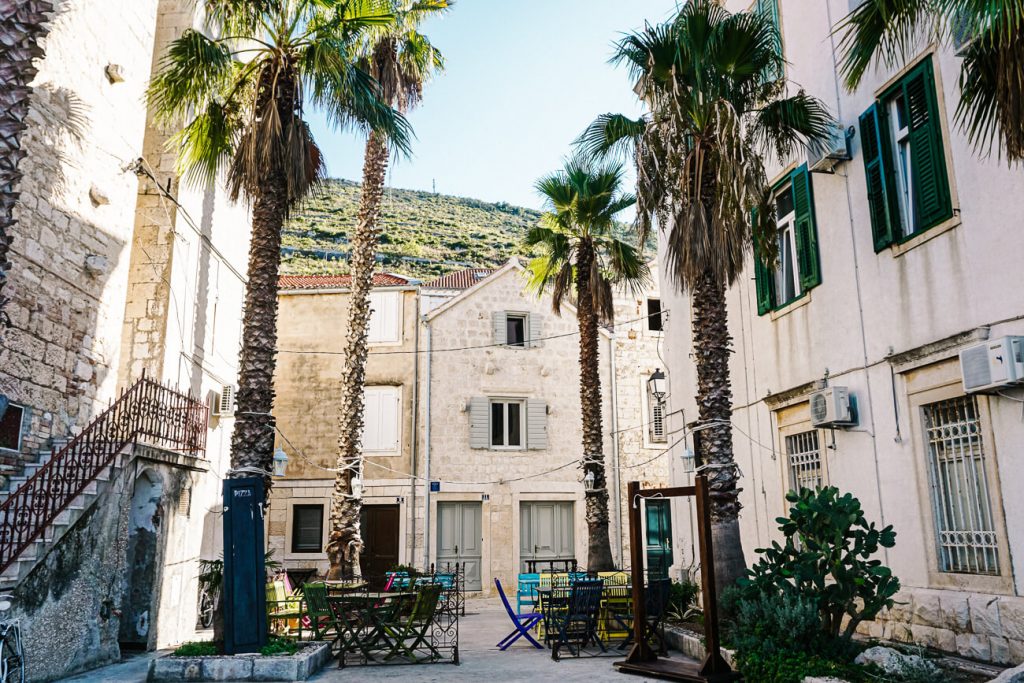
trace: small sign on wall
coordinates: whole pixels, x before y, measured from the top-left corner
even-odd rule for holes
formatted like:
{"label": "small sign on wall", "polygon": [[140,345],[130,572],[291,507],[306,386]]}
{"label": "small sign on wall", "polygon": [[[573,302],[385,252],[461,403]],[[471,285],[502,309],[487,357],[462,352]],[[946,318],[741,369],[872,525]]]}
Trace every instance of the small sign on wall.
{"label": "small sign on wall", "polygon": [[440,481],[430,481],[430,492],[440,492],[441,488]]}

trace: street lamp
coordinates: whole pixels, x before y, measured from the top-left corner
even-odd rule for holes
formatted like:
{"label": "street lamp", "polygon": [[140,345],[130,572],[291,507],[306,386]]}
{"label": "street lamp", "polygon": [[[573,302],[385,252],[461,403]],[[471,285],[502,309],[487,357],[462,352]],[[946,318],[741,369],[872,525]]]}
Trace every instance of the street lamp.
{"label": "street lamp", "polygon": [[360,499],[362,495],[363,488],[361,479],[358,474],[353,474],[350,481],[351,494],[353,498]]}
{"label": "street lamp", "polygon": [[667,394],[666,387],[666,378],[664,374],[660,369],[656,369],[651,375],[647,382],[649,393],[660,406],[663,402]]}
{"label": "street lamp", "polygon": [[273,458],[273,475],[276,477],[285,477],[289,460],[289,459],[283,448],[279,447],[275,450]]}
{"label": "street lamp", "polygon": [[595,482],[596,478],[593,471],[588,471],[584,477],[583,481],[585,490],[587,492],[593,492],[595,489]]}

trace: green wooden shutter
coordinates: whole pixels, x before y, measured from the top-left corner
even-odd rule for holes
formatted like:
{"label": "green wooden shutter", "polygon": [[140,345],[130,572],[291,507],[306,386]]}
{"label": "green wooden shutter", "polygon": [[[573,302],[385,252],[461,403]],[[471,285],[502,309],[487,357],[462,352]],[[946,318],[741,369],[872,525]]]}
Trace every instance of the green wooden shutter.
{"label": "green wooden shutter", "polygon": [[[754,268],[758,315],[763,315],[774,307],[774,279],[762,257],[758,252],[757,244],[755,239],[753,251]],[[751,210],[751,225],[753,229],[757,224],[757,207]]]}
{"label": "green wooden shutter", "polygon": [[908,110],[914,207],[915,232],[929,228],[953,216],[935,85],[935,80],[932,62],[930,58],[920,64],[903,79],[902,86]]}
{"label": "green wooden shutter", "polygon": [[876,253],[894,242],[894,222],[898,220],[898,214],[894,203],[895,198],[887,145],[888,137],[885,126],[887,119],[882,105],[876,102],[859,117],[859,124],[864,162],[871,227],[874,246]]}
{"label": "green wooden shutter", "polygon": [[791,178],[795,210],[795,228],[796,246],[801,286],[805,291],[821,283],[820,266],[813,198],[813,187],[806,163],[805,164],[793,171]]}
{"label": "green wooden shutter", "polygon": [[[756,7],[756,12],[768,18],[776,30],[773,40],[776,54],[781,58],[783,56],[782,35],[782,30],[779,11],[779,0],[757,0]],[[782,78],[783,74],[774,69],[764,71],[763,77],[765,81],[774,81]]]}

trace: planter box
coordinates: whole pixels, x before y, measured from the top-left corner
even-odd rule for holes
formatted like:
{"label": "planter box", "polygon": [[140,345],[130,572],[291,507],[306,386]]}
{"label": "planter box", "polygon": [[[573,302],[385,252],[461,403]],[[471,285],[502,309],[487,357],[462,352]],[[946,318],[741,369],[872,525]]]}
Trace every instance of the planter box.
{"label": "planter box", "polygon": [[280,655],[264,656],[257,653],[252,653],[229,656],[212,656],[196,657],[165,655],[151,661],[148,680],[161,682],[178,681],[303,681],[318,673],[332,657],[329,644],[325,642],[315,642],[307,645],[293,655]]}
{"label": "planter box", "polygon": [[[665,640],[669,646],[698,661],[702,661],[707,653],[704,643],[704,636],[679,626],[665,625]],[[720,650],[723,658],[735,669],[734,655],[732,651],[722,647]]]}

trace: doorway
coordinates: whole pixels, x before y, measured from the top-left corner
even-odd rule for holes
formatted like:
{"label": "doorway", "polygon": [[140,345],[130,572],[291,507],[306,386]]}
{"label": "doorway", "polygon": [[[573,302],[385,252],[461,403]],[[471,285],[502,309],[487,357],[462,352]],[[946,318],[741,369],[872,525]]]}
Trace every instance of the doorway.
{"label": "doorway", "polygon": [[360,557],[360,567],[362,576],[373,582],[383,580],[385,573],[395,568],[399,563],[400,537],[399,539],[400,505],[365,505],[361,507],[360,520],[360,528],[364,546],[364,550]]}
{"label": "doorway", "polygon": [[574,531],[574,502],[552,501],[543,502],[522,502],[520,508],[520,572],[528,572],[527,560],[570,560],[575,558]]}
{"label": "doorway", "polygon": [[147,469],[136,478],[132,496],[128,529],[127,559],[128,578],[119,629],[119,645],[124,649],[147,649],[151,641],[156,590],[158,583],[158,561],[163,513],[161,503],[163,487],[158,476]]}
{"label": "doorway", "polygon": [[464,568],[466,590],[475,591],[482,590],[481,570],[482,556],[482,504],[478,502],[438,502],[437,507],[438,526],[437,533],[437,568],[442,569],[459,562]]}
{"label": "doorway", "polygon": [[674,561],[672,544],[671,509],[671,501],[666,499],[649,499],[645,501],[646,515],[646,534],[645,538],[646,554],[646,566],[651,574],[662,577],[667,577],[669,569]]}

